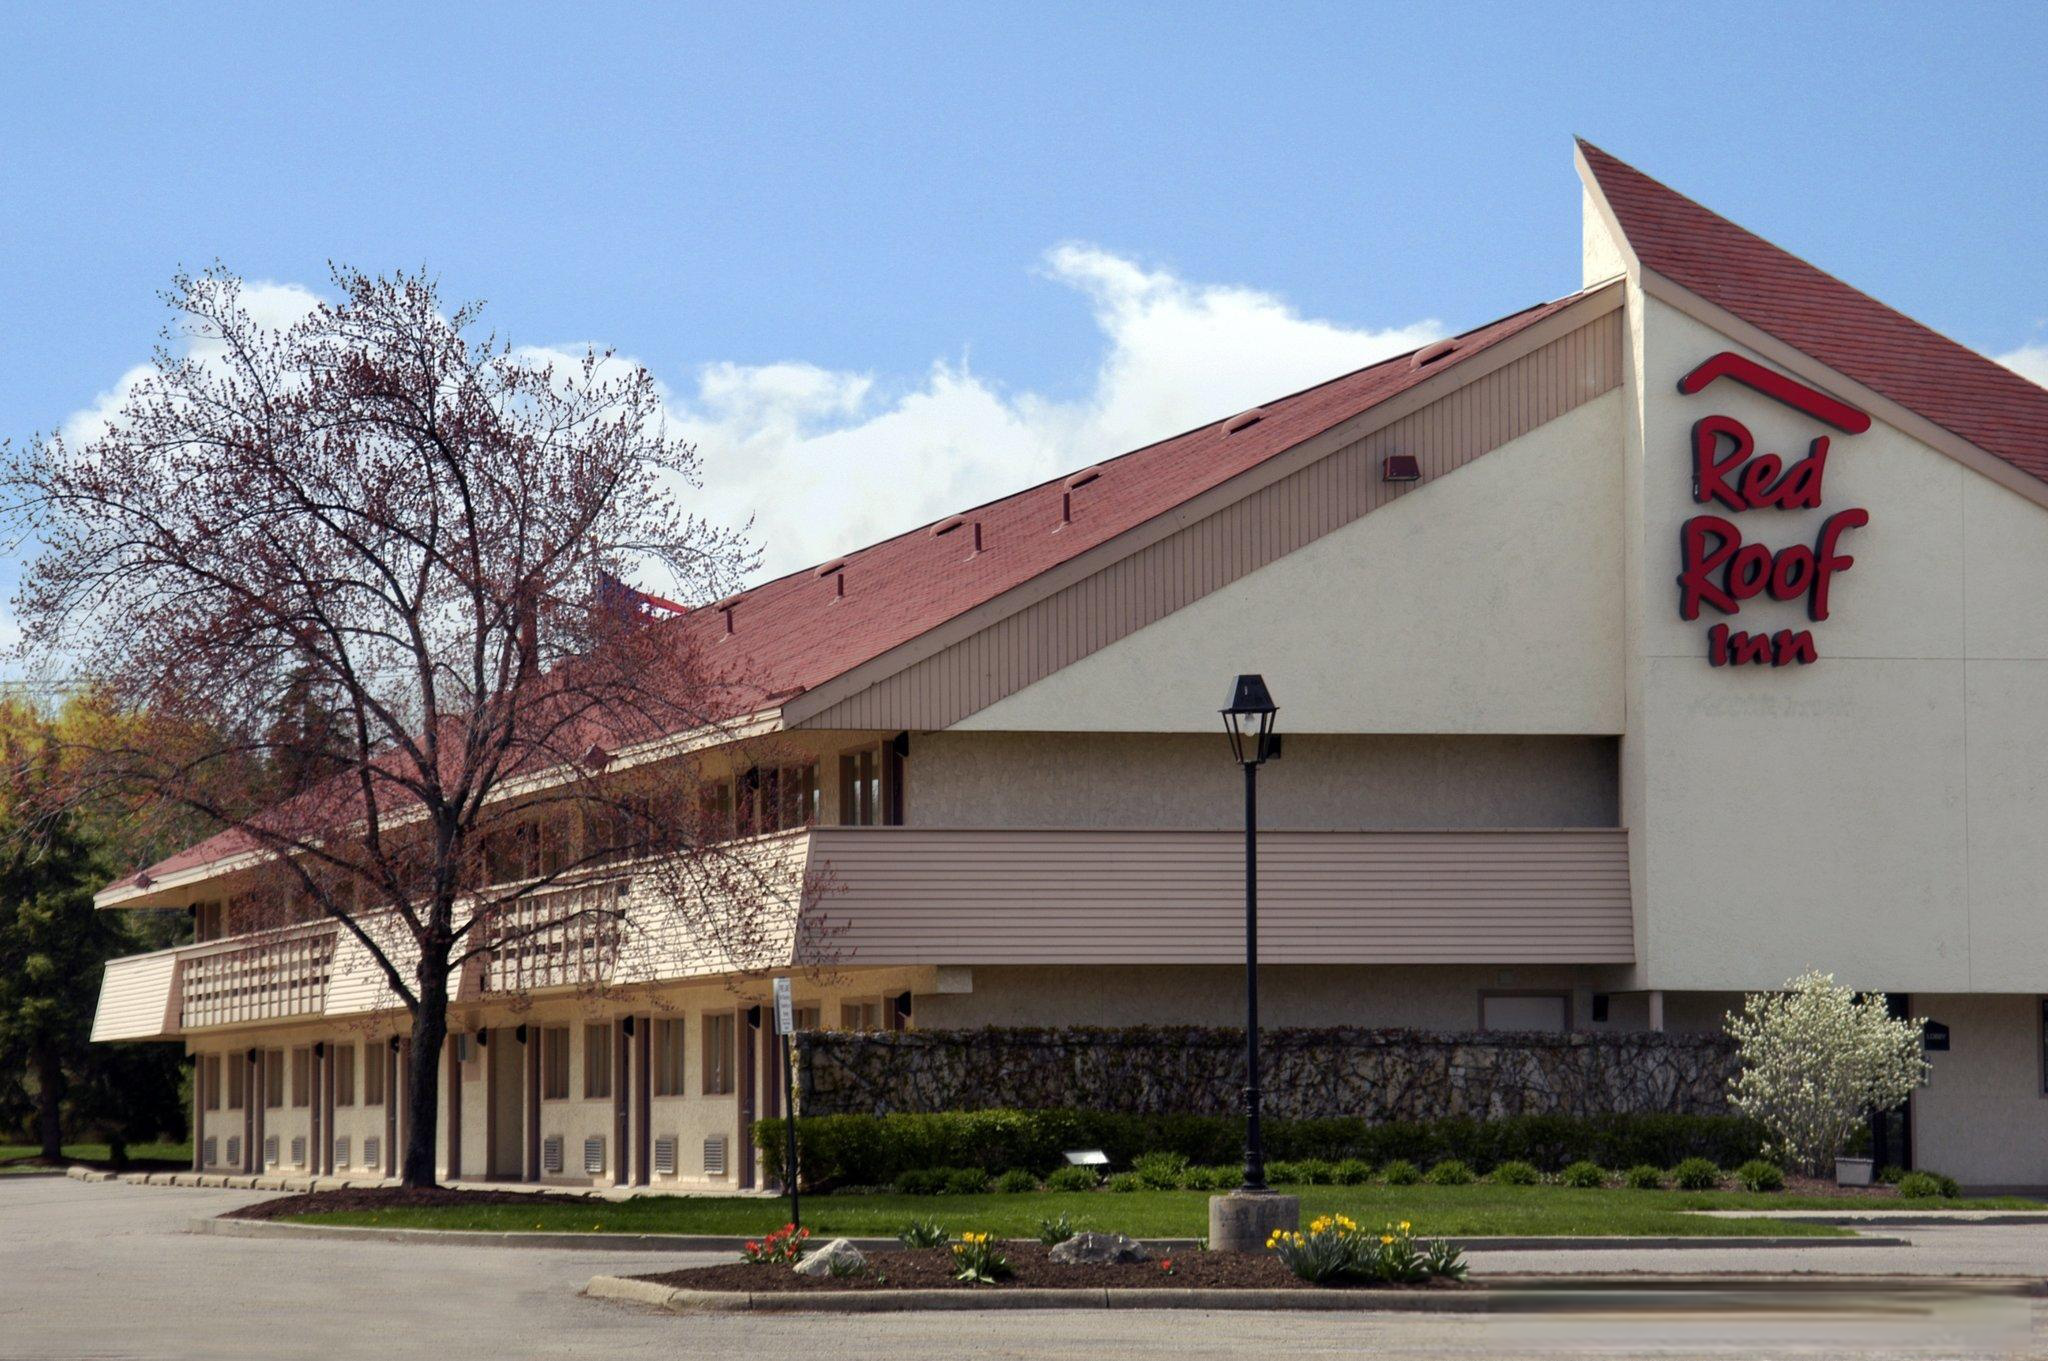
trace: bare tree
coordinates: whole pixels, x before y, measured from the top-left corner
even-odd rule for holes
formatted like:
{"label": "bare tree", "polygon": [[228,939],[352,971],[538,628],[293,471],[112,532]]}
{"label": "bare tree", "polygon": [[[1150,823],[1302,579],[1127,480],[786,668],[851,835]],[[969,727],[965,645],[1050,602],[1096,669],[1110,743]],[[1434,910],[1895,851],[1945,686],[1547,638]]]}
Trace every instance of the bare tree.
{"label": "bare tree", "polygon": [[[753,563],[743,537],[688,515],[679,500],[698,481],[695,450],[664,428],[653,378],[605,353],[549,366],[477,332],[477,306],[444,307],[430,278],[334,271],[335,301],[281,326],[253,319],[228,272],[178,277],[166,300],[177,318],[148,375],[131,387],[104,432],[80,443],[39,436],[0,455],[16,527],[35,548],[16,599],[26,652],[91,679],[106,721],[73,730],[64,801],[118,800],[133,818],[205,819],[217,854],[254,853],[268,888],[243,898],[237,928],[328,918],[361,944],[412,1021],[404,1182],[433,1184],[439,1066],[453,981],[466,966],[490,967],[508,989],[602,978],[619,936],[621,863],[727,955],[754,951],[768,935],[755,866],[719,851],[676,736],[714,734],[765,698],[715,664],[691,617],[651,620],[595,586],[630,568],[665,567],[687,599],[727,595]],[[252,789],[300,791],[272,806],[252,809]]]}

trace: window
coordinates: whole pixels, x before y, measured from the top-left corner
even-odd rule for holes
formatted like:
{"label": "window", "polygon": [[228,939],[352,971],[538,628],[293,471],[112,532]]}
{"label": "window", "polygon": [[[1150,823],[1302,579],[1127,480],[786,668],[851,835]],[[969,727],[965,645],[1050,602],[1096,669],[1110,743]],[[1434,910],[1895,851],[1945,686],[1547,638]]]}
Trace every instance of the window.
{"label": "window", "polygon": [[736,1031],[736,1016],[730,1012],[706,1014],[703,1019],[703,1095],[729,1095],[735,1091],[734,1074]]}
{"label": "window", "polygon": [[655,1096],[680,1096],[685,1094],[685,1021],[681,1018],[656,1020],[654,1031],[654,1069],[652,1079],[652,1091]]}
{"label": "window", "polygon": [[778,772],[777,796],[778,804],[776,823],[782,829],[799,828],[818,822],[819,806],[819,783],[816,763],[807,764],[785,767]]}
{"label": "window", "polygon": [[355,1105],[355,1093],[356,1048],[354,1044],[334,1046],[332,1052],[334,1103],[337,1107]]}
{"label": "window", "polygon": [[880,768],[878,748],[868,748],[840,756],[840,820],[843,825],[856,826],[876,825],[880,820]]}
{"label": "window", "polygon": [[822,1028],[822,1008],[816,1005],[792,1006],[792,1020],[796,1031],[816,1030]]}
{"label": "window", "polygon": [[584,1045],[583,1098],[588,1099],[603,1099],[612,1096],[612,1026],[608,1023],[584,1025]]}
{"label": "window", "polygon": [[218,939],[225,934],[224,905],[218,901],[197,903],[194,912],[195,940],[201,942]]}
{"label": "window", "polygon": [[241,1053],[230,1055],[227,1064],[227,1108],[235,1110],[241,1110],[245,1103],[245,1090],[247,1061]]}
{"label": "window", "polygon": [[569,1097],[570,1049],[570,1030],[566,1027],[544,1028],[541,1033],[542,1049],[542,1088],[541,1095],[544,1100],[563,1100]]}
{"label": "window", "polygon": [[[363,1067],[363,1101],[366,1106],[381,1106],[385,1103],[386,1049],[373,1043],[365,1047]],[[370,1158],[366,1146],[366,1159]]]}
{"label": "window", "polygon": [[856,1031],[877,1031],[881,1029],[880,1002],[872,1000],[842,1002],[840,1009],[840,1029]]}
{"label": "window", "polygon": [[903,822],[903,793],[906,762],[900,737],[894,741],[840,755],[840,823],[854,826],[899,825]]}
{"label": "window", "polygon": [[1480,1000],[1480,1029],[1494,1031],[1564,1032],[1570,1028],[1569,999],[1566,993],[1540,994],[1482,994]]}
{"label": "window", "polygon": [[304,1108],[310,1106],[312,1094],[312,1053],[310,1047],[301,1046],[291,1050],[291,1105],[296,1108]]}
{"label": "window", "polygon": [[276,1109],[284,1106],[285,1055],[283,1050],[268,1050],[263,1054],[263,1065],[265,1089],[264,1103],[267,1108]]}
{"label": "window", "polygon": [[200,1079],[204,1097],[204,1109],[209,1110],[217,1110],[221,1108],[221,1061],[219,1056],[208,1056],[203,1059]]}
{"label": "window", "polygon": [[705,844],[726,840],[734,834],[733,786],[726,781],[702,785],[698,793],[698,841]]}

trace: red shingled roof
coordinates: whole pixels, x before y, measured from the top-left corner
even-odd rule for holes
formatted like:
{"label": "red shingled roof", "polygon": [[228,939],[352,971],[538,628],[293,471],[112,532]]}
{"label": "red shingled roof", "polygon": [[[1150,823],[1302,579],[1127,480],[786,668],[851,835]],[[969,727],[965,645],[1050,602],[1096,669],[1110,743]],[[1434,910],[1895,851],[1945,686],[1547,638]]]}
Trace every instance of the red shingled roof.
{"label": "red shingled roof", "polygon": [[[730,648],[731,673],[746,677],[760,697],[741,709],[771,708],[922,634],[1449,369],[1570,305],[1582,295],[1573,295],[1512,314],[1457,337],[1448,354],[1418,369],[1407,353],[1262,405],[1257,422],[1229,431],[1242,417],[1228,417],[1094,466],[1100,475],[1071,491],[1071,521],[1060,527],[1065,475],[960,514],[959,528],[935,538],[930,524],[831,561],[844,575],[844,594],[815,566],[774,579],[720,603],[732,609],[730,636],[724,610],[708,607],[647,625],[717,649]],[[255,849],[255,838],[232,828],[151,866],[145,873],[156,879]],[[978,521],[983,551],[972,552]],[[133,875],[110,887],[135,886]]]}
{"label": "red shingled roof", "polygon": [[1703,207],[1581,139],[1578,147],[1640,264],[2038,479],[2048,480],[2048,392],[1996,362],[1949,339]]}
{"label": "red shingled roof", "polygon": [[[939,538],[926,526],[850,554],[843,561],[844,597],[812,567],[765,583],[736,598],[733,642],[746,663],[740,669],[778,701],[817,686],[1149,520],[1456,365],[1567,306],[1580,294],[1515,313],[1462,335],[1447,356],[1417,370],[1406,354],[1262,405],[1259,421],[1229,433],[1238,416],[1223,419],[1096,465],[1100,477],[1071,491],[1072,521],[1060,528],[1065,476],[961,513],[961,526]],[[680,623],[703,629],[724,629],[713,611],[698,611]],[[974,525],[979,522],[983,552],[973,553]]]}

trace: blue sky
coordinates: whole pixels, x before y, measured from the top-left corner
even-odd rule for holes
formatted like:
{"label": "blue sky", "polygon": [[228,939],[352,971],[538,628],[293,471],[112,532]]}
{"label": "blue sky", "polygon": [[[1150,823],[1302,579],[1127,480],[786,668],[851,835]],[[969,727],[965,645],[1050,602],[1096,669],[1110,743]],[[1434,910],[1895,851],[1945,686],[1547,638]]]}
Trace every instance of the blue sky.
{"label": "blue sky", "polygon": [[1967,344],[2048,371],[2048,114],[2048,6],[1265,5],[436,6],[15,6],[0,23],[0,165],[11,201],[0,219],[0,437],[61,426],[102,399],[149,353],[171,271],[214,261],[279,286],[280,306],[324,280],[326,260],[435,270],[452,296],[485,298],[498,331],[533,346],[610,345],[653,368],[706,453],[707,508],[728,519],[755,510],[771,565],[789,567],[1578,286],[1578,192],[1569,143],[1575,132]]}

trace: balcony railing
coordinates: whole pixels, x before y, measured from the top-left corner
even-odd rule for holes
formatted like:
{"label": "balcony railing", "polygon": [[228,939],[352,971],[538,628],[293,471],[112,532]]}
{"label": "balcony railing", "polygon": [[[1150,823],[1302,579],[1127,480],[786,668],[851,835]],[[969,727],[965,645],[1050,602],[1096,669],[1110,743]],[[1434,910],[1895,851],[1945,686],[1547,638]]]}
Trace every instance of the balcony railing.
{"label": "balcony railing", "polygon": [[329,923],[285,928],[253,939],[240,938],[181,952],[178,971],[179,1025],[188,1029],[317,1014],[325,1010],[335,951],[337,927]]}
{"label": "balcony railing", "polygon": [[598,984],[614,977],[624,934],[627,883],[619,879],[536,894],[499,908],[484,930],[490,945],[484,959],[482,986],[485,992],[514,993],[538,989]]}

